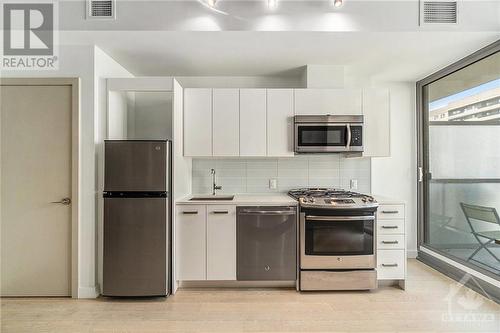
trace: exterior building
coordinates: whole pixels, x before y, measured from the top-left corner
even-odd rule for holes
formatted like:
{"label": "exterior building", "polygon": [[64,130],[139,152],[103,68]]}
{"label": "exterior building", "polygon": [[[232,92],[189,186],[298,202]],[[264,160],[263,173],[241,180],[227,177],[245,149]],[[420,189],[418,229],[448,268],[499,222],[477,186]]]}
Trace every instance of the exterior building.
{"label": "exterior building", "polygon": [[443,107],[430,111],[430,121],[500,121],[500,87],[498,87],[452,102]]}

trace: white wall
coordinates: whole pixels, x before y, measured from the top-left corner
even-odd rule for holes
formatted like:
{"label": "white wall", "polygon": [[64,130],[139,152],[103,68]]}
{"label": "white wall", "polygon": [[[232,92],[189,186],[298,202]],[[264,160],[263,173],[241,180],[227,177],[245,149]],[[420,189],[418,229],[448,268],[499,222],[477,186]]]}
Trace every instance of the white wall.
{"label": "white wall", "polygon": [[379,83],[379,86],[384,86],[390,88],[391,108],[391,156],[384,158],[372,158],[372,172],[371,176],[372,186],[372,193],[406,201],[407,233],[408,256],[415,257],[417,249],[417,189],[416,134],[415,83],[407,82],[399,83]]}
{"label": "white wall", "polygon": [[80,104],[79,127],[80,132],[79,145],[79,210],[78,214],[80,223],[79,232],[79,243],[78,256],[79,274],[78,297],[92,297],[94,293],[95,278],[94,274],[95,268],[94,254],[95,224],[95,181],[94,132],[94,46],[60,45],[59,50],[59,69],[52,71],[9,71],[2,72],[2,77],[65,77],[80,78]]}
{"label": "white wall", "polygon": [[[95,123],[95,132],[94,139],[96,160],[94,165],[96,170],[94,177],[95,177],[93,199],[97,208],[95,211],[93,227],[88,226],[89,232],[92,231],[92,236],[86,242],[92,243],[92,252],[91,256],[85,258],[85,263],[89,265],[87,278],[90,280],[89,285],[95,288],[99,292],[98,284],[100,286],[102,282],[102,260],[103,224],[102,220],[103,214],[103,200],[102,196],[103,186],[104,165],[103,161],[104,149],[103,141],[106,137],[107,125],[107,93],[106,78],[113,77],[134,77],[131,73],[99,48],[95,46],[94,51],[94,93]],[[95,228],[97,223],[97,229]]]}

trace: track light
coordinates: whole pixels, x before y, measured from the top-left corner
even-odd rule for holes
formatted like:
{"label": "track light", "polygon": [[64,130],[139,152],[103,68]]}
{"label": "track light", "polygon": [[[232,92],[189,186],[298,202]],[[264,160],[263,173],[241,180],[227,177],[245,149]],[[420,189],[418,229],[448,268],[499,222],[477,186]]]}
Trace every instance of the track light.
{"label": "track light", "polygon": [[342,6],[343,4],[343,0],[333,0],[332,3],[333,1],[333,6],[338,8]]}
{"label": "track light", "polygon": [[216,6],[217,0],[207,0],[207,2],[208,6],[212,7],[212,8]]}
{"label": "track light", "polygon": [[277,0],[268,0],[268,8],[271,9],[275,9],[277,6]]}

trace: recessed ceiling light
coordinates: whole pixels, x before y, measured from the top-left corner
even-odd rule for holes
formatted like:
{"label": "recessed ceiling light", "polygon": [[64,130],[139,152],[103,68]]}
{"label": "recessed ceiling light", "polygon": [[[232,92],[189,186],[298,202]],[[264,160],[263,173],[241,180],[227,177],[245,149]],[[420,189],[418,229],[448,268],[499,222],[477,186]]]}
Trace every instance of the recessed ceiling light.
{"label": "recessed ceiling light", "polygon": [[268,5],[269,9],[275,9],[277,6],[277,0],[268,0]]}
{"label": "recessed ceiling light", "polygon": [[338,8],[342,6],[343,4],[343,0],[333,0],[333,6]]}
{"label": "recessed ceiling light", "polygon": [[215,7],[217,2],[217,0],[207,0],[207,4],[211,7]]}

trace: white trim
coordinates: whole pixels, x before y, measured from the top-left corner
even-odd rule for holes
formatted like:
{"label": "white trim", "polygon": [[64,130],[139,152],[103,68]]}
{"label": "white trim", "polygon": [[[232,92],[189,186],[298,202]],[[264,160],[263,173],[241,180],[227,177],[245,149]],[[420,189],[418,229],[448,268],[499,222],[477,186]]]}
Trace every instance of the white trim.
{"label": "white trim", "polygon": [[488,276],[474,270],[466,266],[456,262],[446,257],[424,247],[420,246],[420,251],[430,255],[438,259],[467,273],[486,282],[487,282],[500,289],[500,282]]}
{"label": "white trim", "polygon": [[92,287],[79,287],[78,290],[78,298],[83,299],[93,299],[98,297],[99,296],[98,287],[96,286]]}
{"label": "white trim", "polygon": [[412,259],[413,259],[417,258],[418,252],[417,250],[408,250],[407,253],[407,258]]}

